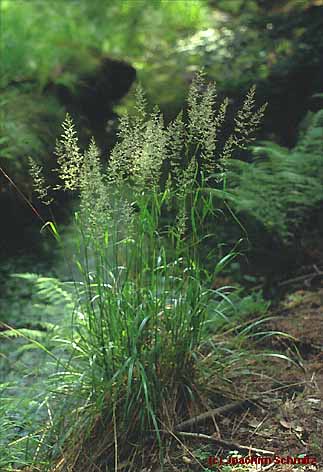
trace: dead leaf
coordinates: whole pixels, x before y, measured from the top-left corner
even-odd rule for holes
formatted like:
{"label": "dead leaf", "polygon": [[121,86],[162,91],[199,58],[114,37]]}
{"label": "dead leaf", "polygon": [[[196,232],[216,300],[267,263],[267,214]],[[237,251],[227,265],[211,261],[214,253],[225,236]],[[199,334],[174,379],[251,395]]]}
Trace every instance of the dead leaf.
{"label": "dead leaf", "polygon": [[247,422],[249,426],[255,429],[258,428],[261,422],[259,422],[259,421],[255,419],[252,419]]}
{"label": "dead leaf", "polygon": [[297,425],[293,427],[293,430],[299,433],[303,432],[304,431],[303,428],[299,425]]}
{"label": "dead leaf", "polygon": [[280,425],[286,429],[292,429],[292,423],[289,422],[283,419],[279,421]]}

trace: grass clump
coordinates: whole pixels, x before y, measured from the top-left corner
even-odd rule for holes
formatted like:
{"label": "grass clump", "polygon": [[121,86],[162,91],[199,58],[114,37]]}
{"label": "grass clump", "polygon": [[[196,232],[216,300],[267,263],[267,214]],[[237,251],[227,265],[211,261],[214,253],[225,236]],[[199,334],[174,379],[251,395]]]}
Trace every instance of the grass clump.
{"label": "grass clump", "polygon": [[[221,269],[234,256],[233,252],[220,259],[219,254],[213,253],[213,271],[207,271],[200,255],[203,242],[211,237],[208,230],[217,213],[210,195],[202,190],[208,185],[223,185],[227,160],[236,149],[242,148],[250,141],[263,113],[263,108],[254,111],[254,89],[250,92],[237,116],[235,129],[222,150],[218,148],[218,133],[225,118],[227,101],[216,108],[216,86],[207,83],[202,73],[193,81],[188,98],[187,113],[182,113],[166,127],[158,107],[149,112],[142,89],[137,90],[136,115],[121,117],[117,142],[106,167],[102,165],[96,143],[92,140],[87,151],[81,153],[72,120],[68,115],[63,125],[64,132],[56,147],[60,190],[76,192],[80,199],[79,211],[74,215],[79,240],[73,261],[80,271],[75,280],[77,302],[73,319],[73,331],[68,343],[75,355],[68,369],[60,374],[60,392],[67,401],[70,412],[66,419],[62,411],[52,429],[56,438],[60,437],[51,453],[62,456],[56,470],[106,470],[114,462],[115,469],[132,454],[133,460],[126,470],[136,469],[145,458],[136,453],[136,445],[156,440],[161,451],[165,429],[172,430],[178,419],[187,416],[191,402],[198,398],[198,371],[199,348],[207,335],[206,322],[210,302],[221,295],[221,291],[208,288]],[[38,186],[38,193],[48,202],[52,191],[41,178],[40,169],[32,165]],[[52,222],[48,225],[59,239],[57,230]],[[243,128],[243,121],[247,116],[249,125]]]}

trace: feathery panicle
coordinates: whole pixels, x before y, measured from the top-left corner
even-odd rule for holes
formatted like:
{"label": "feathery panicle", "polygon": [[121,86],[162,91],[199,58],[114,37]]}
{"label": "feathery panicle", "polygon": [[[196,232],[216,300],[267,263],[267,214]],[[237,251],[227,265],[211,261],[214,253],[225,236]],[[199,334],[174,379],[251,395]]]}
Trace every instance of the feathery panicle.
{"label": "feathery panicle", "polygon": [[[229,102],[228,98],[225,98],[221,104],[216,115],[215,120],[215,133],[216,135],[220,132],[225,120],[228,106]],[[219,172],[220,176],[223,171],[221,164],[220,165],[219,160],[218,157],[215,163],[215,170]],[[221,181],[221,176],[220,179]]]}
{"label": "feathery panicle", "polygon": [[114,147],[110,155],[108,171],[107,172],[107,181],[112,188],[120,185],[129,178],[131,171],[133,155],[138,152],[139,146],[141,146],[142,140],[141,135],[134,130],[128,114],[126,114],[120,118],[118,134],[117,132],[118,141]]}
{"label": "feathery panicle", "polygon": [[193,192],[196,186],[196,182],[198,167],[195,157],[193,156],[186,169],[182,171],[182,175],[180,181],[180,185],[179,189],[177,193],[178,204],[178,212],[176,222],[176,226],[178,234],[181,238],[184,235],[187,227],[187,221],[188,217],[187,212],[187,198],[189,194]]}
{"label": "feathery panicle", "polygon": [[194,143],[200,151],[200,169],[204,174],[206,179],[215,172],[218,165],[216,161],[216,148],[218,140],[217,136],[225,120],[228,103],[226,98],[216,111],[215,105],[217,96],[215,84],[209,83],[208,85],[205,80],[204,73],[200,72],[193,81],[188,96],[188,120],[189,118],[188,129],[189,141]]}
{"label": "feathery panicle", "polygon": [[141,85],[140,84],[136,87],[135,94],[135,108],[136,112],[135,119],[135,124],[138,126],[142,125],[146,122],[147,114],[147,100],[145,96],[145,94]]}
{"label": "feathery panicle", "polygon": [[204,123],[203,111],[201,108],[201,101],[204,93],[202,89],[205,89],[205,74],[202,70],[194,77],[189,90],[187,99],[188,125],[189,139],[198,138],[203,130],[203,121]]}
{"label": "feathery panicle", "polygon": [[105,233],[111,210],[106,186],[102,172],[98,149],[93,138],[92,139],[89,148],[84,155],[84,162],[80,172],[79,184],[80,190],[80,205],[82,224],[87,233],[97,241],[101,240]]}
{"label": "feathery panicle", "polygon": [[146,124],[145,129],[143,132],[143,140],[140,152],[133,154],[132,169],[132,173],[134,180],[135,189],[139,192],[145,189],[149,189],[155,187],[159,184],[162,166],[164,161],[167,156],[166,147],[166,135],[163,124],[163,121],[159,110],[154,110]]}
{"label": "feathery panicle", "polygon": [[50,205],[53,201],[53,197],[49,197],[48,191],[50,188],[50,186],[46,186],[45,178],[44,178],[42,166],[38,165],[30,156],[29,159],[30,174],[33,179],[33,187],[40,201],[46,205]]}
{"label": "feathery panicle", "polygon": [[167,135],[166,138],[166,142],[167,158],[170,164],[171,178],[175,187],[177,189],[180,183],[180,179],[182,172],[183,158],[185,150],[186,136],[186,130],[185,125],[183,121],[183,114],[184,113],[180,112],[174,121],[170,122],[166,131]]}
{"label": "feathery panicle", "polygon": [[267,104],[262,105],[259,109],[255,110],[255,93],[256,89],[254,85],[248,92],[241,108],[237,113],[235,119],[234,118],[235,126],[233,132],[228,138],[224,145],[220,158],[220,166],[223,174],[226,169],[226,163],[236,149],[245,150],[250,143],[255,139],[254,135],[258,128],[264,115]]}
{"label": "feathery panicle", "polygon": [[144,144],[144,131],[147,125],[146,120],[147,115],[146,106],[146,100],[142,89],[139,85],[136,90],[136,103],[135,107],[136,113],[135,117],[130,118],[127,113],[120,118],[119,123],[119,128],[117,133],[118,141],[111,153],[109,161],[109,166],[107,174],[107,179],[110,186],[117,186],[130,178],[130,177],[133,172],[133,162],[140,159],[141,151]]}
{"label": "feathery panicle", "polygon": [[201,169],[207,176],[215,171],[216,132],[215,109],[216,91],[214,84],[208,84],[206,90],[203,94],[200,106],[203,114],[203,120],[201,123],[201,134],[199,143],[201,147]]}
{"label": "feathery panicle", "polygon": [[107,175],[107,179],[111,187],[120,185],[126,181],[132,182],[135,191],[140,192],[144,189],[151,188],[159,184],[160,175],[163,163],[167,156],[166,147],[167,138],[161,113],[157,108],[148,116],[146,109],[146,101],[141,88],[138,88],[136,109],[138,114],[130,119],[126,114],[120,121],[120,126],[118,134],[118,142],[111,153]]}
{"label": "feathery panicle", "polygon": [[68,113],[62,125],[64,131],[61,138],[56,145],[56,151],[58,167],[56,170],[63,184],[56,188],[58,189],[68,190],[72,191],[77,189],[79,185],[79,177],[83,161],[83,157],[79,149],[78,140],[73,121]]}
{"label": "feathery panicle", "polygon": [[210,128],[214,119],[214,109],[216,98],[217,97],[215,84],[207,84],[204,77],[205,76],[204,72],[200,72],[194,79],[190,88],[187,101],[188,103],[188,125],[189,139],[196,141],[203,145],[206,138],[211,139],[212,135]]}
{"label": "feathery panicle", "polygon": [[266,108],[266,104],[262,106],[257,110],[254,110],[255,104],[255,95],[256,89],[253,85],[247,94],[241,109],[238,111],[234,121],[235,121],[235,127],[234,132],[237,137],[237,143],[240,148],[244,149],[255,139],[254,134],[257,130],[263,117]]}

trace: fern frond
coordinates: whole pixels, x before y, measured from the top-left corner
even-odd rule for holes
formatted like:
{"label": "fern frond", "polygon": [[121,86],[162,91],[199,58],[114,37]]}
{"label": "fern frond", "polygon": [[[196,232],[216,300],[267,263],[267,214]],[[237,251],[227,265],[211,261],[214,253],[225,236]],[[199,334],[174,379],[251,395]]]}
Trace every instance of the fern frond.
{"label": "fern frond", "polygon": [[20,328],[16,329],[7,329],[3,331],[0,331],[0,338],[14,339],[15,338],[22,337],[26,339],[31,340],[39,341],[43,339],[46,334],[44,331],[39,330],[35,329]]}
{"label": "fern frond", "polygon": [[236,210],[249,215],[257,220],[270,232],[275,232],[286,243],[290,242],[295,232],[306,218],[308,211],[323,200],[323,114],[322,110],[313,116],[308,128],[300,138],[294,149],[289,150],[271,142],[263,142],[253,148],[254,159],[252,163],[235,160],[230,161],[228,176],[228,192]]}

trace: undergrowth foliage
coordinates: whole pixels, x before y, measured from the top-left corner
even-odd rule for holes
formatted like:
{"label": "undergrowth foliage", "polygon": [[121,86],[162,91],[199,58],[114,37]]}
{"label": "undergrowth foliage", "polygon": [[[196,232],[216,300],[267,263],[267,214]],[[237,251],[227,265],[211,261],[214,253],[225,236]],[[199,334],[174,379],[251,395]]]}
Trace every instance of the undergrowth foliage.
{"label": "undergrowth foliage", "polygon": [[273,235],[280,241],[287,245],[292,243],[304,230],[306,220],[312,209],[318,206],[323,199],[322,185],[323,181],[322,164],[323,142],[323,109],[310,115],[296,145],[293,149],[288,149],[271,142],[263,142],[253,148],[253,162],[249,163],[239,160],[232,160],[229,168],[227,192],[221,195],[229,200],[236,212],[246,216],[260,223],[265,231]]}
{"label": "undergrowth foliage", "polygon": [[[75,261],[80,273],[80,279],[75,280],[77,299],[71,344],[76,353],[71,377],[75,383],[73,402],[79,393],[83,399],[82,413],[78,406],[73,417],[74,425],[63,437],[69,440],[69,448],[63,454],[65,466],[69,461],[82,470],[96,470],[93,464],[102,465],[103,456],[113,457],[116,465],[122,458],[117,446],[121,439],[154,434],[161,445],[161,430],[166,426],[172,428],[177,418],[186,415],[189,401],[195,398],[198,390],[197,377],[198,349],[205,334],[205,324],[209,302],[219,293],[204,287],[235,254],[229,254],[222,260],[215,260],[213,274],[208,273],[199,259],[199,246],[206,237],[205,228],[209,219],[215,217],[216,212],[210,195],[201,190],[211,183],[222,185],[227,161],[234,151],[248,145],[265,109],[254,110],[254,88],[250,91],[236,118],[234,130],[222,150],[218,148],[218,138],[228,105],[227,99],[216,108],[216,86],[207,83],[202,73],[193,80],[188,98],[187,114],[182,113],[166,127],[158,107],[149,113],[143,91],[138,87],[136,115],[121,117],[117,143],[105,168],[101,163],[99,152],[93,139],[87,151],[81,153],[71,116],[67,116],[63,126],[64,132],[56,147],[59,183],[57,188],[78,193],[81,202],[75,220],[79,235]],[[47,202],[49,189],[37,168],[33,165],[30,170],[34,175],[38,193]],[[100,436],[94,448],[89,440]]]}

